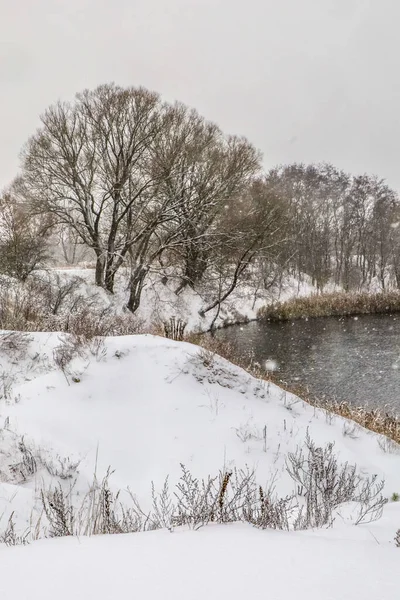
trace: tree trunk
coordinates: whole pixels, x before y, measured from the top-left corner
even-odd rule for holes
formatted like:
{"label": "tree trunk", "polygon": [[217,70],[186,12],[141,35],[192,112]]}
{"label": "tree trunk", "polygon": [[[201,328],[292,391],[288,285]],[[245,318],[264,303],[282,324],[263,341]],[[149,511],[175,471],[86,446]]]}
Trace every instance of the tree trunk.
{"label": "tree trunk", "polygon": [[137,310],[140,304],[141,295],[144,285],[144,281],[149,269],[148,267],[138,266],[133,271],[130,278],[130,294],[129,299],[127,304],[127,308],[133,313]]}
{"label": "tree trunk", "polygon": [[203,277],[208,265],[208,256],[206,251],[202,247],[197,247],[195,243],[191,242],[190,243],[186,250],[185,263],[185,269],[183,278],[192,289]]}
{"label": "tree trunk", "polygon": [[105,275],[105,259],[104,254],[100,253],[97,254],[95,273],[95,284],[101,287],[105,287],[105,283],[104,279]]}
{"label": "tree trunk", "polygon": [[105,276],[105,282],[104,280],[105,289],[109,292],[113,294],[114,292],[114,288],[115,276],[116,272],[115,270],[110,268],[108,270],[106,267]]}

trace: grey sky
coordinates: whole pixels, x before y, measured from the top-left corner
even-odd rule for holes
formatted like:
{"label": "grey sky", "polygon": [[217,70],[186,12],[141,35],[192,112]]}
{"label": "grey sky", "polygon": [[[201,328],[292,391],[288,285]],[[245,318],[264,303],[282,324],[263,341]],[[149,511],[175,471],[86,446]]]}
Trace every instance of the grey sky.
{"label": "grey sky", "polygon": [[158,91],[168,100],[178,99],[198,109],[204,116],[217,122],[226,132],[244,134],[263,151],[267,168],[277,163],[297,161],[329,161],[351,172],[376,172],[400,190],[400,2],[396,0],[15,0],[0,0],[0,186],[4,185],[17,173],[19,149],[39,124],[38,115],[55,100],[72,98],[75,92],[111,81],[125,85],[142,85]]}

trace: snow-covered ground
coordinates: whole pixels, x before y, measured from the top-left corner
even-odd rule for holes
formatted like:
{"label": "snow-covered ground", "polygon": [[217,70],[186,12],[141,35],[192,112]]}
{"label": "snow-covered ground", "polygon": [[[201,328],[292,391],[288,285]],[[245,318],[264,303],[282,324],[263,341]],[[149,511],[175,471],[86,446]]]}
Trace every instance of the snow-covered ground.
{"label": "snow-covered ground", "polygon": [[[307,433],[317,445],[335,444],[334,451],[340,463],[356,464],[362,477],[374,475],[385,480],[384,495],[389,498],[400,491],[400,449],[377,435],[310,406],[272,384],[258,381],[237,367],[194,346],[148,335],[107,338],[91,351],[86,349],[61,371],[54,362],[54,351],[66,338],[63,334],[31,334],[17,357],[13,351],[0,352],[1,368],[7,379],[0,402],[0,533],[12,512],[18,531],[23,532],[40,515],[40,490],[59,483],[72,489],[71,495],[77,506],[93,482],[94,471],[100,479],[110,466],[115,472],[109,480],[113,490],[130,490],[146,510],[151,499],[151,481],[159,491],[168,475],[171,490],[181,477],[181,462],[199,479],[217,474],[220,469],[244,468],[255,469],[257,479],[262,486],[273,485],[277,497],[292,493],[295,487],[285,468],[288,454],[304,446]],[[182,529],[86,539],[40,540],[27,547],[9,548],[0,545],[0,564],[6,576],[0,578],[0,599],[51,598],[82,598],[95,597],[101,600],[123,597],[170,598],[274,598],[391,599],[398,593],[397,565],[400,553],[393,540],[400,523],[400,503],[389,501],[379,522],[355,526],[351,510],[337,511],[333,529],[297,532],[260,531],[244,524],[212,525],[195,532]],[[36,468],[29,474],[21,466],[21,438],[35,459]]]}
{"label": "snow-covered ground", "polygon": [[42,541],[28,547],[0,548],[0,596],[2,600],[89,600],[113,600],[137,598],[149,600],[219,600],[223,599],[280,600],[395,600],[398,596],[398,568],[400,551],[377,543],[374,538],[378,527],[372,527],[369,538],[350,537],[348,531],[344,532],[344,539],[338,539],[332,531],[296,533],[257,530],[245,524],[206,527],[198,531],[160,531],[121,536],[109,536],[90,538],[72,538]]}
{"label": "snow-covered ground", "polygon": [[[218,309],[214,309],[200,317],[200,311],[206,307],[211,299],[215,299],[215,295],[204,290],[195,291],[187,286],[178,296],[175,292],[178,285],[176,278],[171,278],[166,282],[162,283],[158,275],[148,277],[143,291],[140,305],[135,315],[145,328],[155,325],[159,325],[173,317],[183,320],[187,325],[187,332],[199,332],[208,331]],[[278,300],[283,301],[299,296],[307,296],[317,291],[308,278],[304,275],[304,281],[300,282],[295,278],[287,276],[280,287],[276,286],[268,290],[256,289],[255,282],[241,283],[223,303],[214,326],[219,327],[256,319],[258,310],[267,303]],[[127,276],[122,269],[116,280],[115,293],[112,295],[94,285],[94,269],[72,268],[53,270],[64,282],[76,277],[81,279],[82,284],[76,292],[86,297],[96,297],[99,306],[108,306],[117,313],[121,313],[126,305],[129,294],[127,290]]]}
{"label": "snow-covered ground", "polygon": [[[107,338],[95,357],[90,352],[73,360],[66,375],[53,365],[53,349],[62,343],[63,336],[55,334],[33,334],[27,353],[37,362],[37,355],[47,358],[47,369],[36,373],[29,368],[29,361],[25,360],[28,381],[22,381],[23,361],[19,360],[18,381],[0,405],[1,422],[7,424],[3,431],[3,455],[7,434],[14,432],[25,436],[25,441],[43,454],[49,453],[80,462],[78,470],[82,491],[91,482],[96,463],[98,473],[104,474],[110,465],[115,470],[113,485],[119,489],[129,486],[143,500],[149,495],[151,481],[160,486],[168,474],[172,483],[181,476],[180,462],[184,464],[200,477],[215,474],[220,468],[256,466],[261,484],[276,478],[277,493],[284,495],[292,490],[293,485],[285,470],[286,455],[304,442],[307,431],[318,446],[334,441],[339,459],[359,466],[362,472],[385,477],[387,493],[400,492],[400,455],[383,452],[378,437],[360,428],[348,435],[346,421],[338,416],[332,418],[272,384],[259,381],[222,358],[216,358],[211,365],[204,365],[203,351],[195,346],[148,335]],[[7,471],[7,456],[0,458],[0,468],[3,473]]]}

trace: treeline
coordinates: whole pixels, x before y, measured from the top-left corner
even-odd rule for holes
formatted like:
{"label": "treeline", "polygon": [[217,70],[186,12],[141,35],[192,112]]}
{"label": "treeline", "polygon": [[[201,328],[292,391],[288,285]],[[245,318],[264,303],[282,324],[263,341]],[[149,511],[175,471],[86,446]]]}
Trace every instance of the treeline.
{"label": "treeline", "polygon": [[0,207],[0,271],[22,280],[47,263],[55,238],[71,263],[80,255],[76,248],[88,248],[95,259],[95,282],[113,294],[117,274],[122,268],[129,278],[128,308],[133,312],[138,308],[143,288],[151,272],[174,282],[177,295],[187,286],[206,290],[203,313],[218,307],[243,280],[257,288],[265,288],[277,283],[288,273],[300,278],[307,274],[321,290],[330,279],[347,289],[363,286],[377,277],[384,288],[391,279],[400,287],[399,231],[396,226],[400,222],[398,196],[380,179],[365,175],[353,178],[329,165],[290,165],[263,172],[261,153],[245,138],[225,135],[218,127],[184,105],[163,103],[159,95],[142,88],[124,89],[114,85],[106,85],[77,95],[73,102],[53,105],[41,117],[41,126],[22,150],[20,175],[2,195]]}
{"label": "treeline", "polygon": [[292,273],[300,277],[302,273],[307,273],[320,290],[331,280],[346,290],[362,288],[376,277],[383,290],[389,282],[400,288],[400,208],[398,196],[382,179],[370,175],[352,176],[327,164],[305,166],[301,163],[272,169],[266,176],[266,184],[269,190],[285,200],[287,213],[288,233],[285,251],[282,256],[287,262]]}

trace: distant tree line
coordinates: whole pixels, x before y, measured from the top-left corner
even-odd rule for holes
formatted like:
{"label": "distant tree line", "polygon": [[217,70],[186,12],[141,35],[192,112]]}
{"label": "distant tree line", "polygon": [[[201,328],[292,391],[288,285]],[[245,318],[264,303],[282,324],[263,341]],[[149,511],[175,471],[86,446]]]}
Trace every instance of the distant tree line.
{"label": "distant tree line", "polygon": [[264,173],[261,155],[246,138],[224,135],[219,127],[184,105],[163,103],[159,95],[142,88],[124,89],[114,85],[104,85],[77,95],[72,103],[60,102],[50,107],[41,117],[41,126],[23,148],[20,175],[3,194],[0,203],[0,271],[23,280],[48,260],[50,241],[56,236],[67,261],[74,262],[78,245],[91,249],[96,262],[95,283],[114,293],[116,275],[122,269],[128,274],[129,284],[128,308],[135,313],[140,303],[142,291],[150,272],[174,281],[177,295],[187,286],[207,291],[203,313],[218,307],[244,278],[253,286],[265,288],[277,283],[287,274],[300,278],[307,274],[320,290],[331,280],[347,289],[364,286],[377,277],[383,289],[391,280],[400,288],[400,254],[399,203],[396,193],[377,177],[365,175],[353,177],[326,164],[305,166],[301,164],[281,166]]}
{"label": "distant tree line", "polygon": [[283,255],[293,274],[300,277],[302,273],[308,274],[320,290],[331,280],[340,285],[347,291],[353,288],[361,288],[377,277],[383,290],[390,281],[400,288],[400,206],[398,196],[382,179],[370,175],[351,176],[327,164],[305,166],[300,163],[273,169],[266,175],[266,184],[269,190],[286,200],[288,231],[285,251]]}

